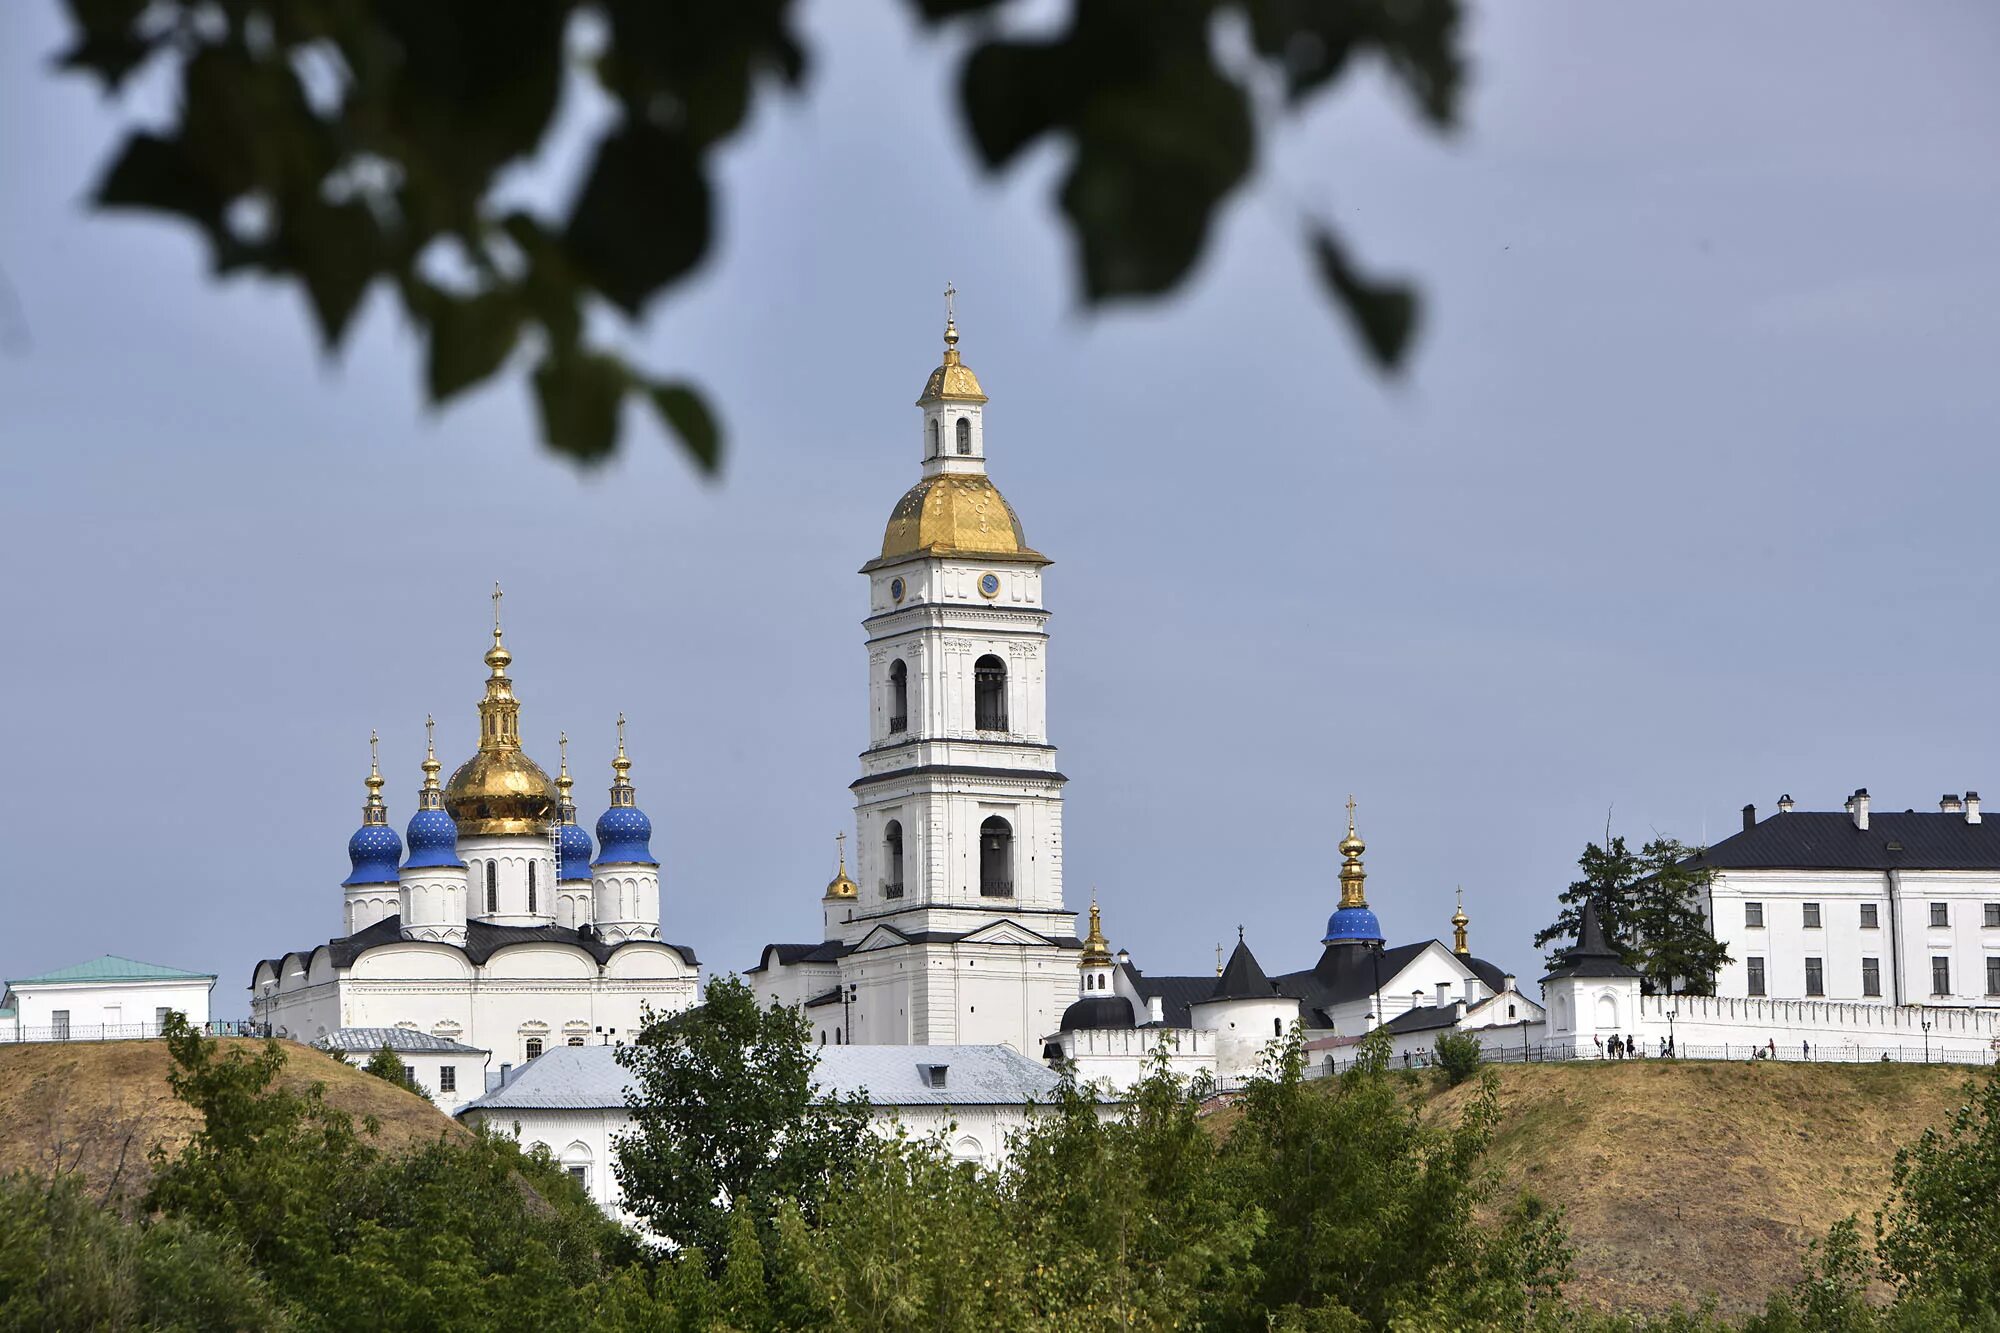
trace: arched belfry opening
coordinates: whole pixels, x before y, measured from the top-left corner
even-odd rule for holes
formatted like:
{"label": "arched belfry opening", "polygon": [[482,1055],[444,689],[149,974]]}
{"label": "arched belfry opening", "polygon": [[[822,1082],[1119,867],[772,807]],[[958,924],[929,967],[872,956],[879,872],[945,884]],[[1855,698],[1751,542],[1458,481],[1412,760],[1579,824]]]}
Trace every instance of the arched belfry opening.
{"label": "arched belfry opening", "polygon": [[972,432],[969,418],[961,416],[956,421],[956,441],[957,453],[962,456],[969,456],[972,452]]}
{"label": "arched belfry opening", "polygon": [[983,820],[980,830],[980,892],[983,897],[1008,897],[1014,894],[1014,840],[1012,827],[1006,819],[996,815]]}
{"label": "arched belfry opening", "polygon": [[902,826],[899,821],[889,820],[884,832],[884,896],[890,898],[901,898],[904,892],[904,839]]}
{"label": "arched belfry opening", "polygon": [[940,451],[940,421],[934,417],[929,424],[929,438],[927,458],[936,458]]}
{"label": "arched belfry opening", "polygon": [[906,731],[908,723],[908,672],[905,662],[898,658],[890,666],[888,674],[889,702],[888,730],[893,733]]}
{"label": "arched belfry opening", "polygon": [[1008,729],[1006,666],[998,656],[987,654],[976,660],[974,671],[975,693],[975,727],[980,730],[1004,731]]}

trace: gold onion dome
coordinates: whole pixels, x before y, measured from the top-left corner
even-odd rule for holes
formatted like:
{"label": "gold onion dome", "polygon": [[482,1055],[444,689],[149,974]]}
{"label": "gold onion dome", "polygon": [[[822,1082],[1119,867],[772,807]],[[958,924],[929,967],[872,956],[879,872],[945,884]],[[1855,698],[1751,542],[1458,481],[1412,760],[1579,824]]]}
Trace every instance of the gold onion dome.
{"label": "gold onion dome", "polygon": [[490,669],[485,695],[478,707],[481,723],[480,749],[453,773],[444,789],[444,804],[461,836],[546,834],[558,807],[557,792],[547,773],[522,751],[519,736],[519,705],[505,671],[513,658],[504,645],[498,618],[499,588],[495,589],[496,616],[493,643],[483,659]]}
{"label": "gold onion dome", "polygon": [[845,833],[836,836],[839,863],[835,877],[827,884],[824,896],[828,899],[855,898],[858,893],[858,885],[845,873],[844,848]]}
{"label": "gold onion dome", "polygon": [[[949,313],[944,338],[946,348],[941,364],[930,373],[918,405],[943,400],[966,401],[980,403],[988,401],[974,372],[962,362],[957,347],[959,335],[955,325],[955,317]],[[948,289],[948,298],[954,294]]]}

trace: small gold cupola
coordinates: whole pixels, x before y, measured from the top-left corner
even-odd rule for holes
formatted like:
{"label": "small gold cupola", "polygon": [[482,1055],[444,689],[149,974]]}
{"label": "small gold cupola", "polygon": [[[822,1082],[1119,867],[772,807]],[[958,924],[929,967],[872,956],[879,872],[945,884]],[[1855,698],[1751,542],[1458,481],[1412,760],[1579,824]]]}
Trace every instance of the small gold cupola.
{"label": "small gold cupola", "polygon": [[426,810],[444,810],[444,797],[439,778],[442,766],[436,755],[434,741],[434,720],[428,713],[426,718],[427,754],[420,767],[425,775],[419,797],[419,808]]}
{"label": "small gold cupola", "polygon": [[371,729],[370,739],[371,757],[371,771],[365,783],[369,793],[364,807],[364,826],[386,826],[388,822],[386,807],[382,795],[386,781],[379,770],[379,739],[377,733]]}
{"label": "small gold cupola", "polygon": [[1089,913],[1089,931],[1083,943],[1083,951],[1078,965],[1083,968],[1111,968],[1112,959],[1107,940],[1102,931],[1100,909],[1094,898]]}
{"label": "small gold cupola", "polygon": [[1468,930],[1469,920],[1463,908],[1463,893],[1462,886],[1457,889],[1457,905],[1451,920],[1454,930],[1454,952],[1461,956],[1469,956]]}
{"label": "small gold cupola", "polygon": [[547,774],[522,752],[519,730],[520,705],[506,671],[513,657],[504,644],[500,619],[501,590],[496,583],[493,596],[495,610],[492,644],[483,659],[490,672],[479,708],[481,734],[478,752],[455,771],[445,788],[444,803],[461,835],[546,835],[556,814],[557,793]]}
{"label": "small gold cupola", "polygon": [[824,899],[852,899],[858,895],[858,885],[846,874],[844,858],[844,844],[846,835],[844,831],[836,834],[838,865],[836,874],[825,888]]}
{"label": "small gold cupola", "polygon": [[1355,802],[1351,794],[1347,802],[1348,824],[1347,833],[1337,846],[1343,861],[1339,873],[1340,893],[1339,906],[1330,917],[1322,943],[1329,944],[1361,942],[1380,945],[1384,940],[1376,914],[1368,906],[1365,893],[1366,873],[1361,859],[1367,847],[1356,831],[1354,819]]}
{"label": "small gold cupola", "polygon": [[919,405],[927,405],[942,401],[958,401],[984,404],[988,400],[974,372],[962,362],[958,349],[959,335],[955,323],[955,288],[949,284],[945,290],[947,305],[947,322],[944,334],[945,350],[941,364],[928,377]]}

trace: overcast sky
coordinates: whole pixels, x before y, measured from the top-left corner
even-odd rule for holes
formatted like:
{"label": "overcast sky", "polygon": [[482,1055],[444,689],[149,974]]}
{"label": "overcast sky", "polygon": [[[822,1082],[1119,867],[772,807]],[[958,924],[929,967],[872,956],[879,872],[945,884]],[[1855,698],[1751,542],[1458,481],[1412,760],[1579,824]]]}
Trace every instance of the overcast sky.
{"label": "overcast sky", "polygon": [[[584,475],[542,453],[517,381],[433,415],[417,393],[418,345],[380,294],[337,364],[321,357],[296,294],[246,281],[215,287],[193,235],[160,221],[90,216],[81,203],[122,123],[86,82],[52,75],[58,11],[43,0],[0,6],[0,655],[1,975],[21,976],[108,952],[217,973],[216,1014],[242,1014],[254,961],[338,935],[346,839],[359,820],[370,727],[381,730],[393,823],[411,814],[427,711],[449,768],[473,749],[492,582],[502,581],[528,750],[551,770],[566,729],[586,821],[603,809],[615,713],[628,714],[640,805],[654,817],[668,938],[693,945],[711,972],[749,967],[764,941],[812,939],[866,729],[863,578],[892,504],[919,473],[918,389],[939,355],[940,289],[956,282],[965,356],[987,387],[990,468],[1051,568],[1050,719],[1065,773],[1068,903],[1100,893],[1108,934],[1150,971],[1202,970],[1240,922],[1268,970],[1307,966],[1334,901],[1343,801],[1358,797],[1371,900],[1393,941],[1448,934],[1454,886],[1463,884],[1476,951],[1524,975],[1582,845],[1604,830],[1715,840],[1786,791],[1820,809],[1867,785],[1881,808],[1932,807],[1941,791],[2000,790],[1992,689],[2000,627],[1992,512],[2000,485],[2000,12],[1989,5],[1490,5],[1476,16],[1464,131],[1440,142],[1369,72],[1275,142],[1260,183],[1228,212],[1193,283],[1170,305],[1085,313],[1049,202],[1053,153],[996,182],[972,167],[950,106],[957,49],[918,30],[901,3],[820,0],[805,10],[816,66],[805,96],[768,106],[725,163],[722,241],[699,278],[658,310],[637,343],[647,363],[699,377],[727,416],[732,451],[720,484],[706,484],[637,416],[619,462]],[[1296,242],[1300,206],[1328,210],[1366,263],[1422,281],[1426,327],[1405,378],[1381,382],[1315,289]],[[567,162],[528,185],[561,196]]]}

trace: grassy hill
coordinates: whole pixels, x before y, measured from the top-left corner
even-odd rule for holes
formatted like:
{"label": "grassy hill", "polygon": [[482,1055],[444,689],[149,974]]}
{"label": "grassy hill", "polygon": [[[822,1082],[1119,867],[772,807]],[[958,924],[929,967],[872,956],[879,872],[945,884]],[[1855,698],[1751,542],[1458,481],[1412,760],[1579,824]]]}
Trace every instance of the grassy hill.
{"label": "grassy hill", "polygon": [[[0,1045],[0,1147],[0,1175],[24,1169],[39,1176],[75,1171],[96,1194],[136,1193],[149,1177],[148,1152],[157,1143],[172,1151],[188,1139],[197,1121],[192,1112],[172,1096],[167,1080],[169,1057],[165,1042],[154,1040]],[[328,1102],[357,1116],[376,1116],[382,1128],[376,1143],[391,1150],[416,1141],[469,1133],[420,1095],[371,1076],[312,1048],[284,1041],[287,1062],[280,1081],[293,1086],[323,1082]],[[223,1048],[260,1044],[240,1039],[224,1039]]]}
{"label": "grassy hill", "polygon": [[[1565,1208],[1578,1265],[1574,1294],[1606,1308],[1653,1311],[1714,1295],[1727,1313],[1760,1306],[1768,1292],[1795,1280],[1806,1244],[1850,1212],[1868,1222],[1887,1196],[1895,1150],[1951,1115],[1970,1070],[1941,1066],[1644,1061],[1500,1067],[1500,1120],[1490,1159],[1506,1180]],[[1433,1114],[1461,1107],[1473,1089],[1464,1085],[1435,1097]]]}

